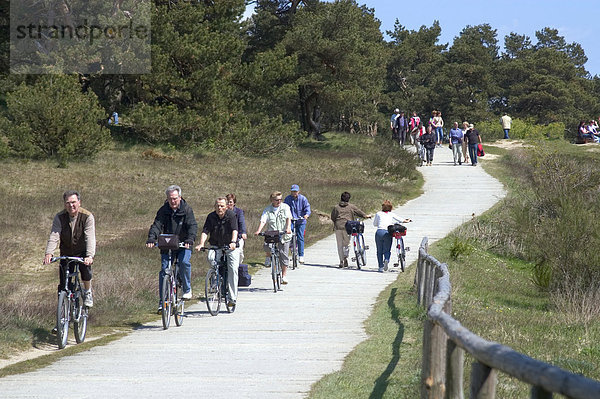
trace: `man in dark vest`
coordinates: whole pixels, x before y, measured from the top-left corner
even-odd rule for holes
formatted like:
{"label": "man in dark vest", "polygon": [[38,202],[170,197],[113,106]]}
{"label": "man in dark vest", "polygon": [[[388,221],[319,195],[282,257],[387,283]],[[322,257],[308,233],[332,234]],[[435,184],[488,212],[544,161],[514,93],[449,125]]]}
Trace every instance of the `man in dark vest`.
{"label": "man in dark vest", "polygon": [[[191,278],[191,263],[192,247],[197,235],[198,226],[192,209],[182,197],[181,188],[176,185],[171,185],[165,190],[166,200],[157,213],[154,221],[149,231],[146,246],[151,248],[155,246],[160,234],[177,234],[180,242],[184,242],[185,247],[177,251],[178,261],[180,268],[180,276],[184,290],[183,299],[192,299]],[[161,270],[159,273],[159,295],[162,295],[162,283],[165,272],[169,265],[169,258],[168,251],[161,250]],[[158,313],[162,312],[162,297],[159,303]]]}
{"label": "man in dark vest", "polygon": [[[55,251],[59,246],[61,256],[74,256],[84,258],[84,263],[79,267],[85,294],[84,306],[93,307],[93,300],[91,288],[92,271],[91,266],[96,252],[95,221],[93,215],[87,210],[81,207],[80,196],[77,191],[69,190],[64,193],[63,197],[65,209],[55,215],[47,245],[43,262],[46,265],[50,263]],[[63,274],[67,263],[61,260],[59,271],[60,282],[58,288],[59,292],[65,283]]]}

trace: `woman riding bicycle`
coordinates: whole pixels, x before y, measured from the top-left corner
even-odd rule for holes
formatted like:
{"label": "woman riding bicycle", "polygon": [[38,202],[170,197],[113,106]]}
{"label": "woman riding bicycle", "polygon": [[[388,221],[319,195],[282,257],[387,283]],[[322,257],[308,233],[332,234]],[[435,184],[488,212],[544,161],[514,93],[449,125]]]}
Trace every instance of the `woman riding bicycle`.
{"label": "woman riding bicycle", "polygon": [[[258,235],[266,225],[268,230],[274,230],[285,233],[277,245],[282,266],[282,284],[288,284],[287,273],[287,268],[289,264],[289,254],[288,256],[290,242],[292,238],[291,224],[292,216],[290,208],[288,205],[282,202],[282,193],[277,191],[270,194],[271,204],[264,209],[260,219],[260,224],[254,235]],[[265,266],[270,268],[270,251],[269,246],[265,243],[264,248],[266,255]]]}

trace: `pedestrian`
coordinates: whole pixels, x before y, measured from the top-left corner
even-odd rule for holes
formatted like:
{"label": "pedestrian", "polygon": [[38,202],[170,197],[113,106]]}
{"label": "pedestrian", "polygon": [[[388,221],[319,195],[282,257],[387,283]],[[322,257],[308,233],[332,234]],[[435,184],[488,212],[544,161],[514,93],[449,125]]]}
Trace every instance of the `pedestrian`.
{"label": "pedestrian", "polygon": [[471,161],[472,166],[477,166],[477,154],[478,144],[482,142],[481,137],[477,129],[475,129],[473,124],[469,124],[469,128],[465,136],[466,140],[468,144],[469,154]]}
{"label": "pedestrian", "polygon": [[[192,248],[197,235],[198,227],[192,208],[182,197],[182,192],[180,187],[176,185],[171,185],[165,190],[166,198],[164,203],[157,212],[154,221],[149,230],[146,246],[152,248],[156,245],[159,234],[173,234],[177,236],[179,241],[184,243],[184,248],[180,248],[175,254],[179,264],[180,277],[184,294],[183,299],[192,299],[191,276],[191,262]],[[169,254],[168,250],[161,250],[161,270],[159,273],[159,296],[162,295],[162,285],[166,270],[169,266]],[[158,314],[162,312],[162,296],[159,300]]]}
{"label": "pedestrian", "polygon": [[413,116],[410,118],[409,123],[410,134],[411,144],[415,144],[415,132],[419,129],[421,121],[419,116],[418,116],[416,111],[413,111]]}
{"label": "pedestrian", "polygon": [[500,122],[502,126],[504,133],[504,139],[509,139],[509,133],[511,128],[512,122],[512,120],[510,116],[505,112],[504,111],[504,115],[501,117]]}
{"label": "pedestrian", "polygon": [[433,131],[432,125],[428,125],[426,129],[426,133],[421,136],[420,140],[421,144],[425,147],[426,157],[427,166],[432,166],[433,157],[434,155],[434,151],[436,147],[436,139],[435,135]]}
{"label": "pedestrian", "polygon": [[[55,215],[52,224],[50,235],[47,242],[43,264],[50,264],[55,251],[58,246],[61,256],[71,256],[85,258],[79,268],[84,289],[84,306],[93,307],[92,284],[92,266],[96,250],[95,219],[91,212],[81,207],[80,193],[71,189],[63,193],[64,209]],[[68,260],[61,260],[59,267],[59,278],[58,293],[65,287],[64,275]],[[57,333],[57,325],[52,330],[53,335]]]}
{"label": "pedestrian", "polygon": [[399,140],[398,129],[397,124],[397,120],[400,116],[400,109],[396,108],[393,113],[390,120],[390,124],[392,132],[392,140],[395,141]]}
{"label": "pedestrian", "polygon": [[408,121],[403,111],[401,111],[400,114],[399,118],[396,119],[396,123],[398,131],[399,140],[399,144],[404,147],[407,131],[408,133]]}
{"label": "pedestrian", "polygon": [[357,217],[366,218],[370,218],[372,215],[364,213],[364,212],[354,205],[349,203],[351,196],[349,192],[346,191],[341,194],[340,202],[333,209],[331,213],[331,219],[333,222],[334,226],[333,226],[336,238],[337,248],[339,260],[340,260],[339,267],[348,267],[348,261],[350,237],[345,228],[346,222],[356,220]]}
{"label": "pedestrian", "polygon": [[247,231],[246,227],[244,211],[236,206],[237,200],[235,194],[231,193],[226,195],[227,203],[227,208],[231,210],[236,214],[238,225],[238,244],[240,263],[243,261],[244,255],[243,249],[247,238]]}
{"label": "pedestrian", "polygon": [[376,227],[375,240],[377,252],[378,270],[380,272],[387,271],[391,253],[392,237],[388,231],[388,226],[398,223],[406,223],[412,221],[409,219],[402,219],[392,212],[392,205],[389,200],[385,200],[382,204],[382,210],[376,213],[372,224]]}
{"label": "pedestrian", "polygon": [[306,196],[300,194],[299,187],[297,184],[291,185],[290,194],[287,196],[284,201],[290,208],[293,220],[293,229],[297,239],[298,255],[298,260],[300,263],[304,263],[305,235],[305,231],[307,220],[311,213],[311,209],[310,204]]}
{"label": "pedestrian", "polygon": [[454,165],[460,165],[462,164],[461,159],[461,152],[463,140],[463,132],[459,127],[458,122],[454,122],[454,126],[450,131],[450,145],[453,152]]}
{"label": "pedestrian", "polygon": [[469,123],[465,120],[462,124],[463,141],[462,145],[463,159],[465,163],[469,163],[467,140],[466,142],[465,136],[469,128]]}
{"label": "pedestrian", "polygon": [[442,146],[444,134],[443,135],[443,130],[444,122],[442,118],[442,115],[440,111],[434,111],[433,117],[432,120],[432,124],[434,129],[434,133],[436,137],[437,146],[440,147]]}

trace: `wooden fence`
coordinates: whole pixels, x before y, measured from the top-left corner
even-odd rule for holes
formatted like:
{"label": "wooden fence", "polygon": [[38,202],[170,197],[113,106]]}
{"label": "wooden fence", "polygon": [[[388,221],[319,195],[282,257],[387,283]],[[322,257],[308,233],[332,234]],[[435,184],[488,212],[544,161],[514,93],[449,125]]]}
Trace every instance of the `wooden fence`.
{"label": "wooden fence", "polygon": [[529,357],[501,344],[485,340],[471,332],[451,317],[451,288],[449,272],[446,264],[442,264],[428,253],[428,240],[426,236],[420,244],[415,280],[419,304],[427,308],[427,318],[424,324],[421,387],[421,398],[452,399],[464,399],[464,352],[473,357],[470,381],[470,399],[494,399],[498,372],[502,372],[531,385],[531,398],[540,399],[552,398],[554,393],[559,393],[569,398],[579,398],[583,399],[600,398],[600,382],[583,377]]}

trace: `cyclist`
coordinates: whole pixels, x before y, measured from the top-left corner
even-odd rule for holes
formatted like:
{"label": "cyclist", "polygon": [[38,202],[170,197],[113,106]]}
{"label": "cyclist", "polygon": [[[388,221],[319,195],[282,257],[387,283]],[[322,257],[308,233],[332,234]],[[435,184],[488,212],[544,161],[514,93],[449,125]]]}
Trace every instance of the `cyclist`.
{"label": "cyclist", "polygon": [[247,238],[247,231],[246,227],[244,211],[236,206],[236,198],[235,194],[231,193],[226,195],[227,203],[227,208],[235,213],[237,218],[238,226],[238,240],[239,258],[239,262],[242,263],[244,256],[243,250],[245,241]]}
{"label": "cyclist", "polygon": [[[74,256],[84,258],[84,263],[79,268],[84,289],[84,305],[92,308],[93,302],[91,282],[92,278],[92,265],[96,251],[95,220],[91,212],[81,207],[80,194],[72,189],[63,193],[64,210],[56,214],[53,220],[50,234],[47,244],[43,264],[50,264],[55,250],[59,246],[61,256]],[[61,260],[59,270],[59,278],[58,293],[64,286],[64,269],[67,264],[67,260]],[[56,334],[58,328],[54,327],[51,333]],[[71,268],[75,268],[72,263]]]}
{"label": "cyclist", "polygon": [[[292,214],[289,206],[282,202],[282,193],[277,191],[270,194],[271,205],[265,208],[261,216],[259,226],[254,234],[257,236],[266,225],[268,230],[275,230],[285,233],[282,238],[280,243],[277,244],[282,267],[282,283],[287,285],[288,281],[286,276],[289,263],[289,257],[288,255],[290,242],[292,238],[291,225]],[[265,267],[270,267],[270,250],[268,245],[264,244],[264,249],[266,254]]]}
{"label": "cyclist", "polygon": [[355,220],[357,216],[364,218],[370,218],[371,214],[366,214],[354,205],[349,203],[351,196],[350,192],[342,192],[339,204],[334,207],[331,213],[331,218],[334,224],[334,230],[336,239],[338,254],[340,261],[339,268],[348,267],[348,261],[350,237],[344,228],[347,221]]}
{"label": "cyclist", "polygon": [[208,238],[210,244],[220,248],[214,251],[208,251],[207,260],[214,267],[222,255],[223,247],[228,246],[229,250],[225,250],[228,270],[227,274],[228,280],[227,282],[229,295],[226,299],[230,307],[235,305],[237,299],[238,285],[239,251],[237,247],[238,235],[238,220],[235,212],[227,208],[227,197],[220,197],[215,200],[214,206],[215,210],[208,215],[205,221],[198,246],[196,246],[196,250],[200,251]]}
{"label": "cyclist", "polygon": [[[192,299],[191,280],[191,265],[190,261],[192,252],[192,247],[197,235],[198,226],[192,209],[182,197],[182,192],[180,187],[176,185],[171,185],[165,191],[166,197],[166,201],[157,212],[155,219],[149,230],[146,246],[150,248],[155,247],[159,234],[174,234],[178,236],[180,242],[184,242],[186,248],[181,248],[177,253],[178,260],[180,267],[180,276],[184,292],[183,299]],[[169,258],[168,251],[161,250],[161,270],[159,273],[159,296],[162,292],[162,283],[165,272],[169,265]],[[162,298],[160,298],[158,312],[160,313],[162,309]]]}
{"label": "cyclist", "polygon": [[379,272],[387,271],[391,253],[392,237],[388,231],[388,226],[397,223],[406,223],[412,221],[409,219],[402,219],[392,212],[392,205],[389,200],[385,200],[382,204],[382,210],[376,213],[372,224],[376,227],[375,242],[376,242],[378,266],[379,266]]}
{"label": "cyclist", "polygon": [[311,213],[311,208],[308,199],[303,195],[299,193],[299,186],[295,184],[291,186],[291,193],[285,198],[284,203],[290,207],[291,213],[294,220],[294,235],[296,233],[298,250],[298,260],[300,263],[304,263],[304,241],[306,222]]}

